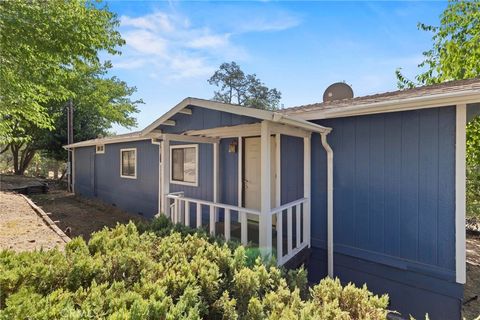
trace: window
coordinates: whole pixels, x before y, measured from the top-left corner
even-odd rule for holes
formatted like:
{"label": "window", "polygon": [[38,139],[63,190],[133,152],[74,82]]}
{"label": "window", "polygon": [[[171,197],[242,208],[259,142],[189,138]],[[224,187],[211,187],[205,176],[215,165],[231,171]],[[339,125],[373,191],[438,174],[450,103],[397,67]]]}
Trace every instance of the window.
{"label": "window", "polygon": [[105,153],[105,149],[104,145],[96,145],[96,152],[97,154],[101,154]]}
{"label": "window", "polygon": [[121,149],[120,151],[121,161],[120,176],[124,178],[129,178],[136,179],[136,150],[137,149],[134,148],[130,149]]}
{"label": "window", "polygon": [[171,183],[182,184],[187,185],[198,186],[198,145],[183,145],[179,146],[171,146],[171,152],[170,156],[171,162]]}

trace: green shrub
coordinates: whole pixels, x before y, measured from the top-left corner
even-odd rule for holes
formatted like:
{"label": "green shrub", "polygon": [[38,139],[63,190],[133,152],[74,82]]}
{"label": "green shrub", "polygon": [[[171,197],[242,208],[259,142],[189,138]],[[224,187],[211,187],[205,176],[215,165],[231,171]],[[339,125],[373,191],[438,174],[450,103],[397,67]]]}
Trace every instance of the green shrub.
{"label": "green shrub", "polygon": [[184,229],[171,232],[174,227],[162,220],[156,220],[154,226],[119,225],[113,229],[96,232],[87,244],[80,238],[73,239],[62,253],[57,250],[20,253],[5,251],[0,252],[0,319],[236,319],[386,319],[388,298],[375,296],[368,291],[366,287],[359,289],[350,284],[343,288],[338,280],[326,279],[313,288],[307,289],[306,271],[302,270],[286,272],[271,265],[265,265],[258,257],[250,264],[246,248],[227,244],[218,239]]}

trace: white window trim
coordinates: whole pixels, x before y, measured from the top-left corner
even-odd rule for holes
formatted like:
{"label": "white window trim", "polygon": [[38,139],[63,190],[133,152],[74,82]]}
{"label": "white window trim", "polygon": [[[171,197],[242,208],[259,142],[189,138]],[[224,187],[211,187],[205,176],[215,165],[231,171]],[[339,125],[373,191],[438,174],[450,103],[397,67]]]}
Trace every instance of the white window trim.
{"label": "white window trim", "polygon": [[[103,144],[98,144],[100,145],[96,145],[95,148],[96,154],[104,154],[105,152],[105,145]],[[98,151],[98,147],[99,147],[102,146],[103,148],[103,150],[102,151]]]}
{"label": "white window trim", "polygon": [[[170,164],[169,162],[170,170],[170,183],[173,184],[191,186],[198,187],[199,164],[199,162],[198,144],[186,144],[182,145],[171,145],[170,148]],[[195,182],[193,183],[189,182],[179,181],[173,179],[173,149],[182,149],[185,148],[195,148],[196,165],[195,176]]]}
{"label": "white window trim", "polygon": [[[123,178],[132,179],[136,179],[137,177],[137,149],[135,148],[126,148],[124,149],[120,149],[120,177]],[[123,159],[122,154],[124,151],[134,151],[135,157],[135,174],[132,176],[126,176],[122,174],[122,163]]]}

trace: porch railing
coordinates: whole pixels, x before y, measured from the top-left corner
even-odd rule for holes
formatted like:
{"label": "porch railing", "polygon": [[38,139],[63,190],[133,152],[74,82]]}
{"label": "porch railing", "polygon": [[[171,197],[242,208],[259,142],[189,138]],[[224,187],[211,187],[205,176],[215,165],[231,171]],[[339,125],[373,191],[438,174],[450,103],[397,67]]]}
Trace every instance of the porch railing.
{"label": "porch railing", "polygon": [[[202,216],[205,208],[207,207],[209,232],[215,236],[216,230],[216,224],[218,220],[218,209],[223,209],[224,218],[223,229],[223,233],[226,240],[231,240],[232,213],[237,211],[240,225],[240,240],[243,245],[247,245],[249,241],[248,236],[248,215],[260,216],[261,212],[257,210],[186,197],[184,196],[183,192],[178,192],[167,195],[167,206],[168,210],[167,214],[173,222],[183,224],[192,228],[191,219],[192,208],[194,208],[195,223],[195,227],[200,228],[203,226]],[[276,238],[276,253],[278,265],[283,265],[296,255],[296,254],[309,245],[310,241],[309,234],[309,210],[307,210],[308,202],[308,198],[302,198],[273,209],[270,212],[275,221],[275,228],[271,238]]]}
{"label": "porch railing", "polygon": [[[276,221],[277,247],[277,261],[278,265],[282,265],[287,262],[303,249],[309,246],[310,241],[308,233],[309,233],[309,210],[307,210],[308,200],[307,198],[302,198],[283,205],[279,207],[272,209],[271,212]],[[284,235],[284,220],[286,217],[286,238]],[[284,251],[284,243],[288,247]]]}

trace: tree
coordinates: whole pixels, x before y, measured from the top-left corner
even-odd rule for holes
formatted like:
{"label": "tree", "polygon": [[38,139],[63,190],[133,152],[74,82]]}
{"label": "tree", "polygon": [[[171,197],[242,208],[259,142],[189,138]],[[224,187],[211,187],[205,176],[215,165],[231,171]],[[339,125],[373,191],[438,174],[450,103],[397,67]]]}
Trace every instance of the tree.
{"label": "tree", "polygon": [[[74,140],[86,140],[106,135],[114,122],[127,127],[136,126],[136,120],[131,115],[138,111],[136,106],[143,101],[139,100],[133,101],[128,97],[135,93],[136,88],[128,87],[126,83],[121,81],[115,77],[109,78],[103,78],[101,73],[93,73],[89,72],[69,83],[69,90],[75,93],[76,98],[72,100],[75,108],[74,113]],[[14,172],[19,175],[23,174],[36,152],[41,150],[43,154],[56,160],[66,160],[67,152],[62,148],[67,142],[67,116],[64,102],[51,101],[45,107],[53,121],[55,129],[43,128],[25,118],[17,117],[11,122],[13,126],[10,130],[16,138],[7,140],[9,148],[13,156]]]}
{"label": "tree", "polygon": [[9,122],[20,118],[40,128],[52,128],[54,121],[49,115],[46,105],[52,101],[64,101],[75,97],[75,93],[65,86],[66,82],[76,77],[80,66],[88,66],[94,69],[102,69],[102,64],[97,53],[102,51],[112,54],[119,54],[117,47],[123,45],[124,41],[116,29],[120,23],[117,17],[105,7],[100,7],[99,3],[92,0],[45,1],[35,0],[30,1],[12,0],[10,1],[0,1],[0,138],[12,137],[11,129],[16,126]]}
{"label": "tree", "polygon": [[[424,59],[418,66],[422,71],[413,81],[408,79],[401,73],[401,69],[396,70],[397,81],[399,89],[410,88],[417,86],[434,84],[452,80],[459,80],[480,77],[480,0],[466,1],[451,0],[440,18],[440,26],[426,25],[422,23],[418,24],[419,29],[428,32],[433,32],[433,48],[423,53]],[[467,213],[471,214],[475,212],[480,216],[480,117],[476,116],[467,126]]]}
{"label": "tree", "polygon": [[138,111],[136,105],[142,101],[133,101],[129,98],[136,90],[114,77],[106,76],[112,63],[99,59],[99,52],[103,51],[110,54],[120,54],[118,47],[125,43],[116,29],[119,24],[117,17],[98,2],[87,0],[49,1],[28,1],[14,0],[0,3],[0,96],[0,145],[5,146],[0,152],[12,152],[15,174],[22,174],[38,150],[44,150],[46,154],[58,159],[64,158],[66,154],[62,147],[66,140],[65,103],[71,99],[75,106],[76,139],[89,139],[105,133],[115,123],[128,127],[135,125],[136,121],[131,115]]}
{"label": "tree", "polygon": [[447,81],[474,78],[480,76],[480,0],[466,1],[450,0],[447,9],[440,15],[440,26],[433,26],[419,23],[418,28],[424,31],[433,32],[433,46],[430,50],[423,52],[424,59],[418,66],[423,72],[416,76],[414,81],[408,79],[401,73],[401,69],[397,69],[396,73],[397,77],[397,84],[400,89],[407,88],[411,88],[416,86],[433,84]]}
{"label": "tree", "polygon": [[268,110],[277,110],[281,97],[281,92],[274,88],[270,89],[254,74],[245,74],[237,63],[233,62],[229,63],[222,63],[219,68],[207,82],[220,88],[220,90],[214,92],[214,100],[226,103],[235,103],[239,105]]}

